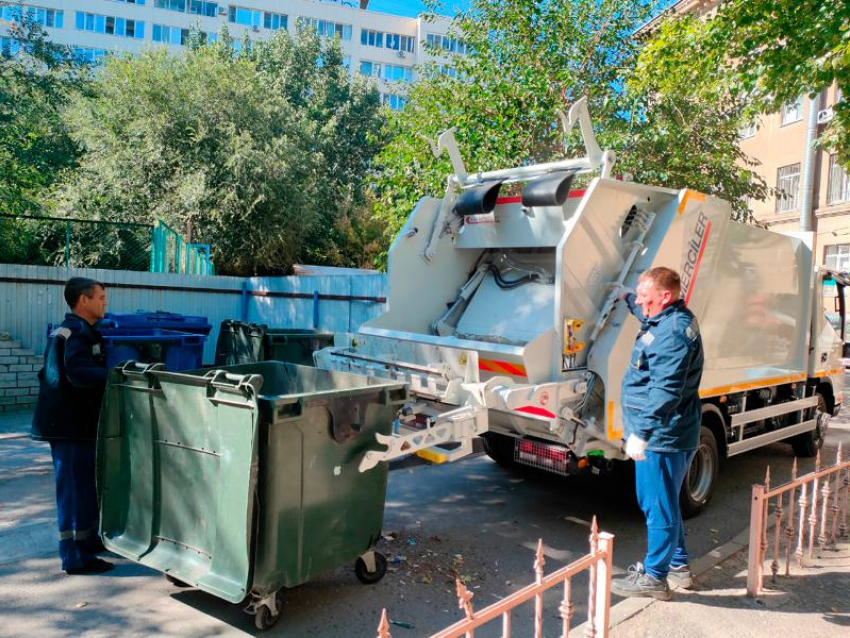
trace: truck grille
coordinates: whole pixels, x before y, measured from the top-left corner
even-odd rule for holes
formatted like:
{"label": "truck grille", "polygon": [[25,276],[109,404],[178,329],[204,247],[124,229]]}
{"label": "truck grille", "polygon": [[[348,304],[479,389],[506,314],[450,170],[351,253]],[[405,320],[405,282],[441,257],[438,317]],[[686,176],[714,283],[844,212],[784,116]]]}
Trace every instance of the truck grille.
{"label": "truck grille", "polygon": [[514,459],[517,463],[565,476],[569,475],[568,466],[570,451],[566,448],[559,445],[526,440],[516,440],[514,452]]}

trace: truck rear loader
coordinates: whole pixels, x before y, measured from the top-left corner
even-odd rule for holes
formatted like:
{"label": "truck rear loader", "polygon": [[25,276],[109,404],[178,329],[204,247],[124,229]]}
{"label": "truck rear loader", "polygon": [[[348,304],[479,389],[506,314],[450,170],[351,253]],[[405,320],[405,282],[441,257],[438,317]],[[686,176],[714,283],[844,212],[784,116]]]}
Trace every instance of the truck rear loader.
{"label": "truck rear loader", "polygon": [[[669,266],[682,274],[682,298],[698,319],[705,351],[700,444],[681,494],[684,516],[696,515],[710,499],[721,460],[778,441],[788,441],[799,456],[815,456],[843,399],[844,275],[815,268],[812,233],[782,234],[734,221],[729,202],[690,189],[676,190],[610,178],[615,156],[597,146],[583,99],[563,119],[567,130],[579,123],[587,157],[478,173],[467,173],[451,129],[432,144],[435,155],[447,151],[454,169],[442,198],[422,197],[392,245],[388,257],[388,297],[386,313],[316,354],[318,365],[405,381],[413,401],[401,411],[392,435],[376,435],[386,450],[368,451],[359,468],[363,472],[383,461],[414,453],[436,462],[452,461],[471,453],[473,437],[484,436],[486,452],[501,465],[524,464],[562,475],[610,469],[614,461],[626,459],[619,389],[640,324],[616,296],[621,287],[634,288],[641,273],[654,266]],[[839,335],[825,316],[824,291],[840,312]],[[582,190],[571,188],[577,176],[599,171]],[[504,185],[513,183],[518,196],[499,197]]]}

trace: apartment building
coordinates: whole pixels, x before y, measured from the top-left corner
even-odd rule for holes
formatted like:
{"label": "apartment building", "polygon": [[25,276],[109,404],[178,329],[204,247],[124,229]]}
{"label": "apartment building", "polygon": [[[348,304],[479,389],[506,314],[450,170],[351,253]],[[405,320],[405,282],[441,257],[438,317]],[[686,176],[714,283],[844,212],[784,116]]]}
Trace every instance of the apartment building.
{"label": "apartment building", "polygon": [[[815,138],[819,137],[833,116],[833,105],[842,99],[839,89],[834,85],[825,89],[813,101],[805,95],[783,105],[779,112],[764,115],[740,131],[741,148],[747,154],[761,163],[755,169],[769,185],[781,192],[781,196],[769,198],[766,202],[750,201],[750,208],[755,218],[767,227],[779,231],[795,231],[800,229],[801,209],[806,204],[803,190],[807,169],[811,171],[813,193],[810,201],[812,228],[816,234],[816,252],[820,264],[842,270],[850,270],[850,181],[846,172],[835,162],[835,156],[820,148],[816,148],[811,164],[806,163],[807,137],[810,113],[816,123]],[[670,7],[673,12],[679,14],[690,13],[710,18],[716,11],[720,0],[681,0]],[[666,14],[650,22],[643,30],[650,30],[661,20],[666,19]]]}
{"label": "apartment building", "polygon": [[[93,63],[114,52],[138,53],[146,47],[162,46],[177,52],[185,45],[192,29],[199,30],[207,40],[214,41],[225,25],[238,47],[245,35],[253,40],[262,40],[283,29],[293,34],[300,28],[314,29],[322,37],[338,37],[348,66],[353,71],[375,79],[384,102],[397,109],[405,103],[406,87],[417,78],[417,66],[429,60],[445,65],[446,58],[428,52],[423,44],[433,44],[439,51],[464,53],[463,43],[447,35],[451,21],[447,16],[428,22],[421,16],[412,18],[369,11],[367,0],[358,3],[305,0],[237,0],[233,2],[218,0],[26,0],[23,4],[8,2],[1,10],[0,31],[7,33],[10,22],[21,10],[26,11],[43,26],[51,41],[72,47],[81,58]],[[0,35],[0,48],[8,54],[14,43],[6,36]]]}

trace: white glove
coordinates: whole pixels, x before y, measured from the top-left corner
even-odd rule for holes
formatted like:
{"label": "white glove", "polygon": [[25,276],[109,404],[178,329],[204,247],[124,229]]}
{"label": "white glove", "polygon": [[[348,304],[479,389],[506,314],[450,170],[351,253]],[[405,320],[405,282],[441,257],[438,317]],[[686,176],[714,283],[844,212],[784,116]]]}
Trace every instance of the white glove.
{"label": "white glove", "polygon": [[630,434],[626,442],[625,449],[625,453],[632,459],[636,461],[645,460],[646,456],[645,453],[647,446],[647,442],[639,438],[635,434]]}

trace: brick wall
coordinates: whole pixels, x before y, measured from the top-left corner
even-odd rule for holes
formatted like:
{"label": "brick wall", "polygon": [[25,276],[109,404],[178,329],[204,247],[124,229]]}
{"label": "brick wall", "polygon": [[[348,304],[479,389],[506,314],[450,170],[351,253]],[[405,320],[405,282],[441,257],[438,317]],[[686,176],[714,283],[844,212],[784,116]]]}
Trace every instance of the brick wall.
{"label": "brick wall", "polygon": [[0,412],[33,409],[36,402],[39,386],[37,375],[43,364],[43,358],[35,355],[31,349],[23,348],[21,343],[12,339],[8,333],[0,333]]}

